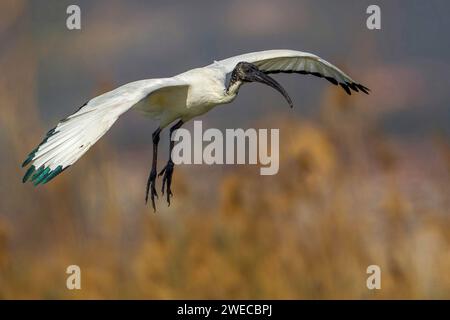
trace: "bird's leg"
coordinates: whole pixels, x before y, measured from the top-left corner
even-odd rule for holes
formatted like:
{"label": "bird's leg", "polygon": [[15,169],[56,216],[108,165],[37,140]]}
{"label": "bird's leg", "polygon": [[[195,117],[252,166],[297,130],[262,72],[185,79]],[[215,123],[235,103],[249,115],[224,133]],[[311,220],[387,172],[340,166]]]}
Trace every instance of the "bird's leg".
{"label": "bird's leg", "polygon": [[146,195],[145,201],[148,202],[149,192],[152,203],[153,210],[156,211],[155,200],[155,195],[158,199],[158,195],[156,191],[155,185],[157,174],[157,159],[158,145],[160,138],[160,136],[161,128],[159,128],[152,134],[153,148],[153,153],[152,168],[147,182]]}
{"label": "bird's leg", "polygon": [[174,164],[172,160],[172,151],[174,146],[174,142],[172,139],[172,135],[174,131],[178,129],[183,125],[183,121],[181,120],[171,127],[170,132],[169,138],[170,140],[169,155],[169,159],[166,166],[164,168],[159,174],[159,176],[163,175],[162,193],[164,196],[164,189],[166,186],[166,196],[169,207],[170,205],[170,198],[173,194],[172,195],[171,189],[172,177],[174,168]]}

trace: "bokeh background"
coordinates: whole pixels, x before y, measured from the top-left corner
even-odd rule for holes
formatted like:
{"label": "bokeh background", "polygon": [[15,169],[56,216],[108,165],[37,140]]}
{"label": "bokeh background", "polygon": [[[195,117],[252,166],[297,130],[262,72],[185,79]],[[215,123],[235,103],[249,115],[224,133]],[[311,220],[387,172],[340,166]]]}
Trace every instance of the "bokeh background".
{"label": "bokeh background", "polygon": [[[450,106],[450,44],[448,40],[450,2],[442,0],[376,1],[382,10],[382,31],[371,31],[366,28],[366,9],[373,1],[262,0],[240,1],[46,1],[2,0],[0,8],[0,298],[116,298],[161,299],[180,298],[333,299],[450,298]],[[160,200],[156,214],[144,202],[144,192],[151,159],[151,134],[158,124],[130,111],[75,165],[44,188],[21,184],[23,158],[40,142],[44,133],[94,95],[134,80],[169,76],[237,54],[275,48],[286,48],[313,52],[336,64],[373,90],[371,95],[348,96],[319,78],[295,75],[276,75],[293,98],[296,108],[290,111],[277,93],[257,85],[245,86],[233,104],[218,108],[202,117],[204,128],[280,128],[281,163],[278,176],[260,176],[258,166],[179,166],[175,169],[172,206]],[[78,3],[82,12],[82,31],[69,31],[66,27],[66,7]],[[82,290],[67,291],[65,268],[74,263],[82,269]],[[366,268],[373,263],[382,268],[382,290],[371,291],[366,288]],[[161,138],[162,160],[167,156],[167,134]]]}

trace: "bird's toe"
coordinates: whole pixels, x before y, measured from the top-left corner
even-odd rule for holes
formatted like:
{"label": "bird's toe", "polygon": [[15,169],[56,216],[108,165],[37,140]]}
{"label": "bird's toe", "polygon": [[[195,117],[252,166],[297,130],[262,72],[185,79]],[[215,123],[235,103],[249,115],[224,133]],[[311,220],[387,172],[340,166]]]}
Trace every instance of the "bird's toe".
{"label": "bird's toe", "polygon": [[158,199],[158,195],[156,189],[156,179],[157,175],[156,174],[156,170],[152,170],[149,177],[147,184],[146,196],[145,200],[147,204],[148,203],[148,199],[150,194],[150,199],[152,203],[152,207],[156,213],[155,196],[157,200]]}
{"label": "bird's toe", "polygon": [[162,187],[161,191],[163,195],[165,194],[169,207],[170,205],[170,199],[173,195],[171,188],[172,179],[174,167],[174,163],[171,161],[169,161],[166,166],[159,174],[159,176],[163,175],[162,182]]}

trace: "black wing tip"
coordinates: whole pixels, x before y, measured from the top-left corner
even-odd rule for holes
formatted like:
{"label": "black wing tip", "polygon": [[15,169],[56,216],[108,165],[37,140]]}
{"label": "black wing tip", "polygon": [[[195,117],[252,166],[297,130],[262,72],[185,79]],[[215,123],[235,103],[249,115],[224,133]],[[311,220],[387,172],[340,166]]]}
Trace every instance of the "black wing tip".
{"label": "black wing tip", "polygon": [[26,183],[30,177],[35,171],[36,169],[34,165],[32,165],[26,172],[22,180],[23,183]]}
{"label": "black wing tip", "polygon": [[324,78],[334,85],[337,85],[335,86],[339,85],[339,83],[335,78],[331,77],[328,77],[328,76]]}
{"label": "black wing tip", "polygon": [[57,133],[56,128],[57,127],[53,128],[46,133],[44,138],[38,146],[32,151],[29,154],[25,160],[22,164],[22,168],[25,167],[31,163],[34,158],[35,155],[39,148],[40,147],[48,141],[48,139]]}
{"label": "black wing tip", "polygon": [[370,94],[371,90],[365,86],[361,84],[356,84],[357,87],[366,94],[368,95]]}
{"label": "black wing tip", "polygon": [[353,93],[350,91],[358,92],[362,91],[364,93],[368,95],[370,94],[371,90],[363,85],[362,84],[346,82],[347,83],[339,83],[340,86],[345,90],[348,95],[350,95]]}
{"label": "black wing tip", "polygon": [[339,85],[343,88],[348,95],[351,95],[353,93],[351,91],[359,92],[361,91],[366,94],[369,95],[371,91],[370,89],[365,86],[361,84],[348,82],[342,83],[333,77],[325,76],[322,74],[318,72],[312,72],[301,70],[297,71],[293,70],[272,70],[270,71],[265,71],[264,73],[268,74],[285,73],[295,73],[305,75],[312,75],[317,77],[326,79],[327,80],[334,85],[338,86]]}
{"label": "black wing tip", "polygon": [[34,155],[29,155],[26,160],[22,163],[21,167],[23,168],[29,165],[33,159]]}
{"label": "black wing tip", "polygon": [[36,148],[29,153],[27,157],[24,161],[21,166],[23,167],[21,168],[23,168],[30,164],[34,158],[37,151],[39,147]]}
{"label": "black wing tip", "polygon": [[60,174],[67,168],[64,168],[60,165],[53,170],[48,173],[41,182],[42,184],[46,184],[47,183]]}
{"label": "black wing tip", "polygon": [[351,95],[352,94],[350,89],[347,83],[340,83],[340,85],[345,91],[348,95]]}

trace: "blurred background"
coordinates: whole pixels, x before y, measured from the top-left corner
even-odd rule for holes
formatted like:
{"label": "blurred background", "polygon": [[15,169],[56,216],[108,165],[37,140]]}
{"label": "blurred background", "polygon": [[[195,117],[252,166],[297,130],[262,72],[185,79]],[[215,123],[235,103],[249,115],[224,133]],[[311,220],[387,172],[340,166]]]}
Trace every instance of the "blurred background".
{"label": "blurred background", "polygon": [[[366,9],[373,1],[281,0],[167,2],[102,0],[92,1],[42,1],[8,0],[0,2],[0,193],[0,298],[205,299],[209,298],[302,299],[450,298],[450,89],[449,1],[376,1],[382,12],[382,30],[373,32],[366,28]],[[372,95],[347,95],[319,78],[296,75],[275,75],[294,99],[295,108],[291,111],[277,93],[259,85],[245,86],[233,104],[217,108],[201,118],[204,128],[280,128],[280,170],[277,176],[259,176],[259,166],[176,166],[171,207],[160,198],[156,215],[144,202],[144,193],[151,162],[151,134],[158,124],[133,111],[126,114],[78,163],[45,187],[23,185],[21,163],[48,130],[90,98],[130,81],[170,76],[227,57],[247,52],[281,48],[313,52],[339,66],[357,80],[372,89]],[[65,269],[73,263],[82,267],[82,290],[67,291]],[[382,290],[369,291],[366,286],[366,268],[373,263],[382,269]],[[80,5],[82,30],[68,31],[66,8],[71,4]],[[167,158],[167,144],[161,142],[162,159]]]}

